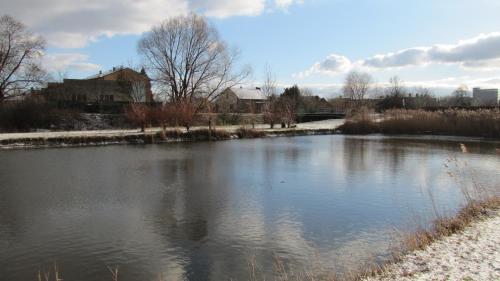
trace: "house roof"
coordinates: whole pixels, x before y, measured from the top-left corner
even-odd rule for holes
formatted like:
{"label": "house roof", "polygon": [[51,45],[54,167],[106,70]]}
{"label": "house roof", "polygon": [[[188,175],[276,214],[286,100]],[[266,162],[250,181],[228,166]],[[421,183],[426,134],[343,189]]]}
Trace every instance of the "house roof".
{"label": "house roof", "polygon": [[232,88],[231,91],[239,98],[237,99],[246,100],[265,100],[267,99],[263,92],[260,89],[256,88],[252,89],[244,88]]}
{"label": "house roof", "polygon": [[86,80],[96,79],[98,78],[102,78],[115,73],[126,70],[130,70],[136,72],[136,71],[130,68],[126,67],[114,67],[111,70],[104,72],[101,71],[97,74],[87,77]]}

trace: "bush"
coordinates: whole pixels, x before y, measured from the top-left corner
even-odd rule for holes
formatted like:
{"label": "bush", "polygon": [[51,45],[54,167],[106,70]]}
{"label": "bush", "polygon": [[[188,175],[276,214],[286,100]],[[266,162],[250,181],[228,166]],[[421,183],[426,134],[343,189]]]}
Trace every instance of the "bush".
{"label": "bush", "polygon": [[338,130],[345,134],[365,134],[380,133],[380,129],[379,124],[371,120],[368,120],[364,119],[366,120],[348,121],[347,121],[342,125],[338,127]]}
{"label": "bush", "polygon": [[76,117],[75,113],[71,111],[58,109],[51,106],[41,98],[29,98],[25,100],[17,102],[11,102],[0,104],[0,130],[9,132],[16,131],[28,131],[36,129],[45,129],[58,128],[62,129],[72,124]]}

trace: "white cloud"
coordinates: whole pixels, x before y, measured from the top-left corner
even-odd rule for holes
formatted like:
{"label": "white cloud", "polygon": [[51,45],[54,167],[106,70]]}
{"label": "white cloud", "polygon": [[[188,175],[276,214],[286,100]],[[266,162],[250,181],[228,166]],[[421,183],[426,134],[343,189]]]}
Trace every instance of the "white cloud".
{"label": "white cloud", "polygon": [[361,64],[368,67],[377,68],[402,67],[404,66],[415,65],[422,65],[426,63],[426,56],[427,48],[412,48],[399,51],[395,53],[390,53],[382,55],[376,55],[361,62]]}
{"label": "white cloud", "polygon": [[28,25],[33,30],[45,36],[50,46],[66,48],[82,48],[90,41],[95,40],[102,36],[112,36],[122,34],[140,34],[148,30],[155,24],[169,17],[186,14],[193,11],[202,13],[209,17],[224,18],[235,16],[256,16],[265,12],[268,6],[275,6],[285,9],[294,4],[301,4],[303,0],[259,0],[139,0],[88,0],[84,1],[62,0],[46,0],[42,1],[22,0],[0,0],[1,13],[9,14],[19,19]]}
{"label": "white cloud", "polygon": [[58,47],[84,47],[88,41],[102,36],[111,36],[119,34],[139,34],[150,29],[152,25],[170,16],[186,14],[189,10],[186,0],[91,0],[82,1],[64,0],[46,0],[42,1],[20,0],[13,1],[9,0],[0,0],[1,12],[10,14],[24,22],[32,29],[46,37],[49,44]]}
{"label": "white cloud", "polygon": [[333,75],[347,72],[352,68],[352,64],[350,60],[346,57],[341,55],[331,54],[327,58],[320,62],[315,63],[311,68],[294,76],[301,78],[307,77],[313,74],[321,73],[322,74]]}
{"label": "white cloud", "polygon": [[355,69],[365,71],[376,71],[415,66],[423,66],[435,64],[449,64],[456,65],[464,69],[479,71],[488,71],[500,69],[500,33],[496,32],[495,33],[483,34],[468,40],[462,40],[455,44],[445,45],[438,45],[423,47],[415,47],[389,53],[376,55],[362,60],[352,61],[348,58],[339,54],[330,55],[322,61],[316,63],[309,69],[294,75],[297,78],[304,78],[316,74],[321,74],[333,76],[340,74],[344,74],[351,70]]}
{"label": "white cloud", "polygon": [[205,0],[193,0],[191,3],[191,8],[196,11],[202,11],[206,16],[220,18],[225,18],[233,16],[256,16],[261,14],[264,12],[266,5],[266,0],[255,0],[251,1],[243,0],[211,0],[213,1]]}
{"label": "white cloud", "polygon": [[60,48],[80,48],[85,46],[89,42],[96,40],[97,38],[78,33],[58,32],[49,32],[45,37],[46,40],[50,45],[59,47]]}
{"label": "white cloud", "polygon": [[397,52],[379,55],[369,58],[361,62],[362,65],[373,68],[389,68],[411,66],[418,66],[430,64],[456,64],[465,68],[475,68],[479,69],[490,68],[500,68],[500,33],[490,33],[488,34],[482,34],[477,37],[468,40],[464,40],[452,45],[436,45],[428,47],[419,47],[402,50]]}
{"label": "white cloud", "polygon": [[88,62],[89,57],[87,55],[79,53],[58,53],[54,54],[47,54],[44,56],[42,64],[48,71],[53,73],[64,72],[78,71],[79,72],[95,72],[102,68],[100,65]]}

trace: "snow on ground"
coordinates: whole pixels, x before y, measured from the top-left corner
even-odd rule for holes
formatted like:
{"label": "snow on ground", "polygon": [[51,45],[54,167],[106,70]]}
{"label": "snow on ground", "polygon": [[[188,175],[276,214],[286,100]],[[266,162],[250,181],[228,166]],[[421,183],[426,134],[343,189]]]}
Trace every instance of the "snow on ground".
{"label": "snow on ground", "polygon": [[[29,138],[51,138],[68,137],[91,136],[122,136],[140,133],[138,129],[114,129],[112,130],[100,130],[78,131],[47,131],[41,132],[19,133],[6,133],[0,134],[0,140],[20,139]],[[343,124],[344,120],[342,119],[334,119],[330,120],[304,123],[297,124],[297,129],[309,129],[313,130],[322,129],[333,129]],[[223,129],[233,133],[235,131],[242,126],[236,125],[234,126],[217,126],[216,129]],[[256,129],[268,130],[270,125],[262,124],[256,125]],[[157,132],[161,130],[160,128],[148,128],[146,132]],[[207,127],[195,127],[192,129],[198,129],[205,128]],[[275,129],[279,129],[279,124],[276,124]],[[184,130],[182,127],[178,129]],[[174,129],[173,127],[168,129]]]}
{"label": "snow on ground", "polygon": [[405,257],[402,262],[389,267],[388,271],[378,278],[370,278],[365,281],[376,281],[399,280],[403,281],[444,280],[482,281],[493,280],[500,280],[500,212],[497,212],[495,216],[484,221],[479,222],[466,229],[464,232],[452,235],[432,244],[426,249],[421,251],[417,251]]}
{"label": "snow on ground", "polygon": [[302,129],[333,129],[338,127],[344,123],[346,119],[328,119],[330,120],[317,121],[313,122],[301,123],[297,124],[297,128]]}

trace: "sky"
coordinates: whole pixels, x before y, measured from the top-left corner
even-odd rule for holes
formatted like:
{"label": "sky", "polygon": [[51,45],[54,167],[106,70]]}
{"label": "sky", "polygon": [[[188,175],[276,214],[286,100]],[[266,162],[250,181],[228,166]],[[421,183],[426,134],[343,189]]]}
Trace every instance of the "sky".
{"label": "sky", "polygon": [[66,78],[81,78],[122,65],[138,65],[142,63],[137,53],[137,43],[143,34],[162,21],[172,17],[193,12],[204,15],[218,30],[222,39],[240,51],[239,65],[250,65],[253,71],[249,84],[257,86],[263,81],[266,66],[270,67],[283,87],[295,84],[327,97],[338,95],[346,74],[352,70],[369,72],[375,85],[383,87],[392,76],[398,75],[407,87],[421,86],[430,88],[438,95],[448,94],[463,83],[469,87],[500,88],[500,1],[496,0],[253,0],[88,0],[84,1],[62,0],[0,0],[1,14],[9,14],[22,21],[32,30],[45,38],[48,46],[44,60],[45,67],[57,77],[65,73]]}

